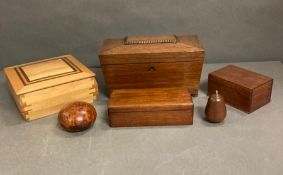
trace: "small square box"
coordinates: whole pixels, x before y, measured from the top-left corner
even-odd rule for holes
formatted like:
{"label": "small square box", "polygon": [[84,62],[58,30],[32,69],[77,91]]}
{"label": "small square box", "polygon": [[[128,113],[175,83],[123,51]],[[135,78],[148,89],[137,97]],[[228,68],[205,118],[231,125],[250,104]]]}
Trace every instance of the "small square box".
{"label": "small square box", "polygon": [[109,125],[113,127],[140,126],[169,125],[189,125],[193,124],[193,104],[192,100],[191,95],[186,88],[154,88],[150,89],[127,89],[113,90],[110,97],[108,104],[108,109]]}
{"label": "small square box", "polygon": [[28,121],[36,119],[58,112],[65,104],[75,101],[83,101],[91,103],[96,97],[98,90],[95,74],[77,60],[77,59],[70,55],[57,57],[43,60],[29,63],[5,68],[4,70],[8,80],[9,88],[23,117]]}
{"label": "small square box", "polygon": [[217,89],[220,94],[224,96],[225,102],[236,108],[237,108],[245,112],[250,113],[256,110],[266,104],[270,102],[271,98],[273,79],[267,76],[247,70],[233,65],[230,65],[223,68],[213,72],[208,75],[208,95],[214,94]]}

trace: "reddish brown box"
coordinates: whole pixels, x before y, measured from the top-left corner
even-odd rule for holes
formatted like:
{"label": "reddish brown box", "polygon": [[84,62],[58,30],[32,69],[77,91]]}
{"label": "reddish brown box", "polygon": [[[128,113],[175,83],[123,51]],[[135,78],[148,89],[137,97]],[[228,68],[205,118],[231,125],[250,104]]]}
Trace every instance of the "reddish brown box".
{"label": "reddish brown box", "polygon": [[267,76],[257,73],[238,67],[230,65],[223,68],[213,72],[208,75],[208,95],[215,93],[215,89],[219,91],[219,93],[223,95],[226,103],[245,112],[250,113],[270,102],[271,98],[273,79]]}
{"label": "reddish brown box", "polygon": [[110,97],[108,104],[108,109],[109,125],[113,127],[132,126],[167,125],[186,125],[193,124],[193,104],[192,100],[191,95],[185,87],[183,88],[163,88],[141,89],[127,89],[113,90]]}
{"label": "reddish brown box", "polygon": [[187,87],[190,91],[192,95],[197,96],[198,92],[200,79],[205,53],[204,49],[201,44],[197,36],[185,36],[165,35],[159,36],[129,36],[125,38],[115,39],[105,39],[99,54],[100,63],[101,63],[109,95],[114,89],[131,89],[154,88],[181,87]]}

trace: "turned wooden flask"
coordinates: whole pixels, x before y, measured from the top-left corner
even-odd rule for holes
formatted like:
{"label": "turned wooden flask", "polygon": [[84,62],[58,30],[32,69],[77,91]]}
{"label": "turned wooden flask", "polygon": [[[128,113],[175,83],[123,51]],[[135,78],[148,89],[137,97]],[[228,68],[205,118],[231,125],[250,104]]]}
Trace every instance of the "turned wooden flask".
{"label": "turned wooden flask", "polygon": [[226,108],[224,98],[223,96],[219,94],[217,90],[216,89],[216,93],[211,95],[208,100],[205,110],[206,120],[210,122],[215,123],[221,122],[225,119],[226,115]]}

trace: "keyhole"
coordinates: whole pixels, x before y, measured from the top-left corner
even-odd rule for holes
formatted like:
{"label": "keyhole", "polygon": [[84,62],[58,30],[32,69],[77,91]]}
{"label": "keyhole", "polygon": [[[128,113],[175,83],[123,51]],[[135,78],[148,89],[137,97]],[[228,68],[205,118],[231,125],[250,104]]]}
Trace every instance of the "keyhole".
{"label": "keyhole", "polygon": [[156,70],[155,67],[152,66],[148,68],[149,73],[150,72],[154,72]]}

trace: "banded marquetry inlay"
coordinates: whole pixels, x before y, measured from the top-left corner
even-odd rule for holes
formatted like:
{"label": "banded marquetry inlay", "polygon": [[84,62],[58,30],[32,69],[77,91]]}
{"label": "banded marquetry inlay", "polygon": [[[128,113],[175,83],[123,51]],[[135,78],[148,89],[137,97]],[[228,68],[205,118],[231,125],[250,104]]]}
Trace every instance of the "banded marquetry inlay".
{"label": "banded marquetry inlay", "polygon": [[50,60],[46,60],[39,62],[28,64],[22,65],[24,66],[15,67],[15,69],[19,76],[22,81],[25,85],[43,81],[55,78],[69,75],[81,72],[81,70],[75,65],[66,57],[62,57],[62,58]]}

